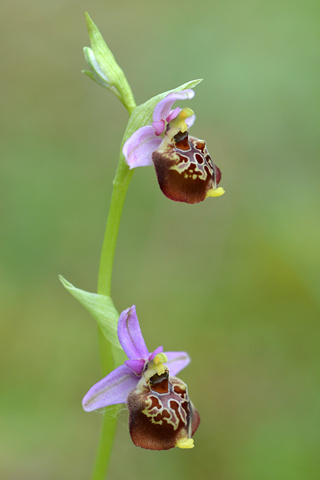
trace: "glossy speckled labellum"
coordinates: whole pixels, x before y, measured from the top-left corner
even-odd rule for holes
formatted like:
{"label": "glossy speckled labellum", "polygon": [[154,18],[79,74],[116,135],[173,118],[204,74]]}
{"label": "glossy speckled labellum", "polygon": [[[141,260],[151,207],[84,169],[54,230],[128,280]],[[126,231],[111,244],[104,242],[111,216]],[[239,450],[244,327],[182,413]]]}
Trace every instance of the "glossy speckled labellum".
{"label": "glossy speckled labellum", "polygon": [[221,178],[221,173],[218,167],[214,165],[207,149],[205,141],[188,135],[188,132],[180,132],[174,136],[170,142],[163,142],[158,150],[153,152],[152,157],[156,172],[160,188],[165,195],[172,200],[193,204],[203,201],[208,196],[216,196],[211,193],[216,190]]}
{"label": "glossy speckled labellum", "polygon": [[127,400],[127,404],[129,412],[129,427],[132,440],[134,444],[146,449],[159,450],[166,450],[174,447],[187,448],[193,448],[193,441],[191,438],[197,429],[200,422],[199,414],[189,399],[187,387],[178,377],[169,377],[169,372],[166,371],[160,375],[156,374],[146,381],[142,378],[136,389],[130,392]]}

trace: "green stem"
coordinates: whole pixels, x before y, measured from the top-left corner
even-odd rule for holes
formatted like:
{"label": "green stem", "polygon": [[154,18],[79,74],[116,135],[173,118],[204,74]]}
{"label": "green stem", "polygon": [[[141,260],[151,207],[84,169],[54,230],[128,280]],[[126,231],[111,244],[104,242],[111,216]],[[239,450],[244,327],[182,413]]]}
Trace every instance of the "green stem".
{"label": "green stem", "polygon": [[122,406],[117,405],[108,408],[104,416],[101,431],[101,435],[95,462],[94,467],[92,474],[92,480],[101,480],[105,478],[108,468],[109,462],[111,455],[114,438],[116,432],[117,422],[117,415]]}
{"label": "green stem", "polygon": [[[113,263],[122,210],[127,190],[134,172],[127,167],[121,152],[118,167],[113,184],[113,189],[101,254],[98,279],[98,293],[102,295],[111,296],[111,287]],[[100,440],[98,448],[94,467],[91,480],[105,480],[109,464],[117,423],[117,414],[121,407],[117,405],[107,408],[103,418]],[[111,372],[115,367],[111,349],[111,345],[99,328],[99,347],[102,371],[104,376]],[[127,106],[130,115],[136,106],[132,97],[130,102]]]}
{"label": "green stem", "polygon": [[[117,424],[117,415],[121,407],[120,404],[107,408],[104,414],[100,436],[100,439],[98,447],[94,466],[91,479],[94,480],[103,480],[106,476],[111,455]],[[103,375],[107,375],[113,368],[113,361],[110,344],[99,328],[98,332],[99,336],[99,345]]]}
{"label": "green stem", "polygon": [[130,170],[124,161],[123,157],[121,156],[115,178],[110,207],[106,228],[101,254],[98,281],[98,293],[103,295],[110,296],[111,292],[111,283],[113,262],[121,216],[126,193],[133,174],[133,170]]}

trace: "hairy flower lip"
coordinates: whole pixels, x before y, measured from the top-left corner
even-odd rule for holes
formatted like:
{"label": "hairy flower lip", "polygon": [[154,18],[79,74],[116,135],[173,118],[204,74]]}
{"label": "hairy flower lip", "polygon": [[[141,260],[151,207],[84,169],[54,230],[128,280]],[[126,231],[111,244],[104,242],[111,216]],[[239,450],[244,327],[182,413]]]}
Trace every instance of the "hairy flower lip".
{"label": "hairy flower lip", "polygon": [[184,448],[193,448],[194,444],[192,438],[199,425],[200,419],[199,414],[190,400],[188,394],[187,386],[179,378],[166,375],[161,375],[155,382],[151,384],[151,377],[148,383],[144,383],[142,378],[137,388],[130,392],[128,398],[129,422],[130,433],[132,440],[135,445],[146,449],[157,450],[167,450],[175,447]]}
{"label": "hairy flower lip", "polygon": [[157,150],[153,152],[152,157],[159,185],[165,196],[174,201],[195,204],[205,200],[209,196],[217,196],[222,195],[224,191],[218,184],[221,178],[221,173],[218,167],[214,165],[206,146],[206,142],[195,137],[189,136],[189,131],[183,132],[174,130],[170,135],[170,130]]}

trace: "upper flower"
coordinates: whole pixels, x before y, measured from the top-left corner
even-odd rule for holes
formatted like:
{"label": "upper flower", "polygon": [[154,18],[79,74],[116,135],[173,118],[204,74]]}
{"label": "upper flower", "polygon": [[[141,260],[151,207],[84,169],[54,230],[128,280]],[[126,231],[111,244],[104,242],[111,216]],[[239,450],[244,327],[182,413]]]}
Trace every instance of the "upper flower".
{"label": "upper flower", "polygon": [[190,401],[187,392],[187,386],[179,379],[174,376],[188,364],[190,359],[186,352],[163,352],[163,347],[159,347],[150,353],[147,348],[142,335],[134,305],[121,313],[118,324],[118,338],[129,359],[92,387],[83,399],[83,407],[87,412],[110,405],[121,403],[127,403],[129,411],[129,426],[132,439],[135,444],[144,448],[160,450],[177,446],[183,448],[192,448],[193,444],[192,436],[196,430],[200,421],[198,413]]}
{"label": "upper flower", "polygon": [[123,153],[130,168],[135,168],[141,166],[148,166],[154,164],[160,188],[167,197],[173,200],[189,203],[197,203],[210,196],[221,196],[225,191],[218,185],[221,178],[221,173],[218,167],[214,165],[207,150],[205,141],[189,136],[189,128],[193,125],[195,118],[193,111],[188,108],[182,109],[178,107],[172,110],[172,106],[176,100],[192,99],[195,93],[191,88],[177,92],[170,93],[155,106],[153,113],[153,124],[139,128],[125,143],[123,147]]}

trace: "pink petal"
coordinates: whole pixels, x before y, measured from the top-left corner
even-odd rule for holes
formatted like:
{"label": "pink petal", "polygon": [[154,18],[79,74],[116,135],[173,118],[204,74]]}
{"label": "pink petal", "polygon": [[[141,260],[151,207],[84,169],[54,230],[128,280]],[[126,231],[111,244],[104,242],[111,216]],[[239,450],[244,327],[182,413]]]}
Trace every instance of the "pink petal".
{"label": "pink petal", "polygon": [[171,111],[169,115],[166,119],[166,120],[168,123],[172,120],[177,117],[181,110],[181,108],[177,107],[175,109]]}
{"label": "pink petal", "polygon": [[142,127],[135,132],[133,134],[125,143],[122,151],[126,159],[126,163],[127,163],[130,169],[143,166],[149,166],[153,164],[152,159],[152,155],[153,151],[157,150],[161,143],[162,139],[156,136],[154,128],[151,125]]}
{"label": "pink petal", "polygon": [[118,336],[120,343],[124,350],[130,360],[143,359],[147,360],[149,356],[149,353],[143,338],[140,328],[138,318],[137,318],[135,306],[133,305],[132,307],[125,310],[121,313],[119,318],[118,325]]}
{"label": "pink petal", "polygon": [[170,115],[172,106],[176,100],[184,100],[193,98],[195,94],[192,89],[187,89],[179,92],[173,92],[169,94],[157,104],[154,110],[153,115],[153,121],[156,122],[160,120],[165,119]]}
{"label": "pink petal", "polygon": [[196,118],[197,117],[193,114],[192,116],[187,118],[185,121],[187,125],[189,128],[193,125]]}
{"label": "pink petal", "polygon": [[163,352],[163,348],[164,347],[160,346],[156,349],[155,349],[149,357],[149,361],[153,360],[155,356],[159,353],[162,353]]}
{"label": "pink petal", "polygon": [[130,368],[135,374],[140,375],[141,375],[142,372],[144,368],[146,361],[143,359],[135,359],[131,360],[127,360],[124,362],[126,366]]}
{"label": "pink petal", "polygon": [[165,362],[169,369],[169,372],[171,376],[175,376],[175,375],[189,364],[190,360],[190,358],[186,352],[164,352],[168,359],[168,360],[169,361]]}
{"label": "pink petal", "polygon": [[84,397],[82,402],[84,410],[89,411],[96,410],[96,409],[120,403],[126,403],[128,395],[136,386],[139,380],[139,379],[126,365],[122,365],[114,370],[108,375],[92,387]]}
{"label": "pink petal", "polygon": [[158,136],[162,134],[164,132],[166,123],[165,122],[164,120],[160,120],[152,123],[152,127],[154,128],[155,132],[156,135]]}

